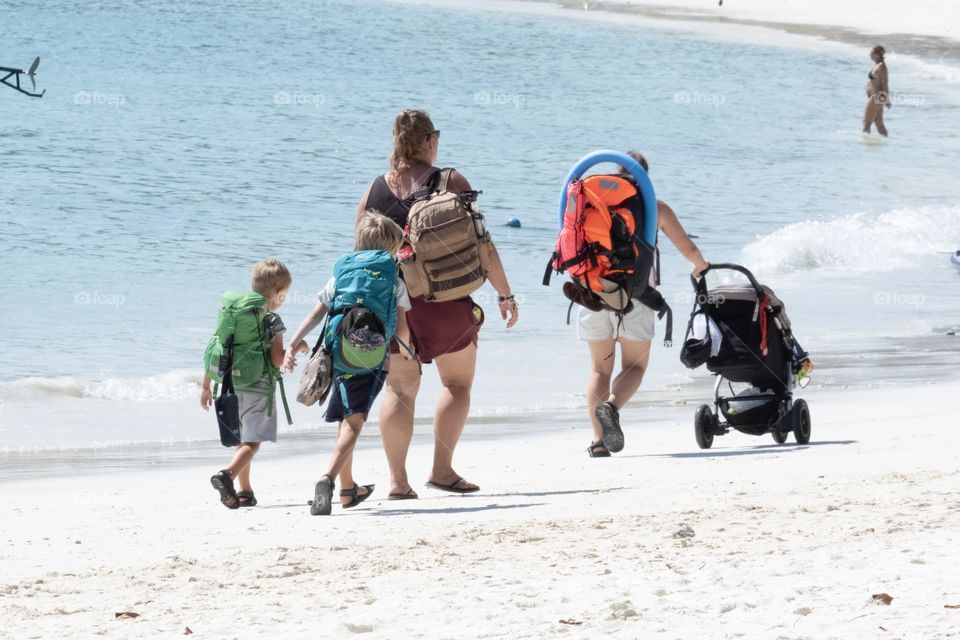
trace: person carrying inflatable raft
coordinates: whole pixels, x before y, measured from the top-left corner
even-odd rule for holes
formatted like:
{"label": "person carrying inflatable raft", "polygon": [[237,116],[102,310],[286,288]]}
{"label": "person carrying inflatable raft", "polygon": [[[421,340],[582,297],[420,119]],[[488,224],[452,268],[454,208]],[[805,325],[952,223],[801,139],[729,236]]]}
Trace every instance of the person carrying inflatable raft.
{"label": "person carrying inflatable raft", "polygon": [[[564,295],[580,307],[577,319],[578,337],[590,345],[591,367],[586,396],[594,437],[587,450],[589,457],[608,457],[624,448],[624,438],[620,423],[620,411],[638,390],[647,369],[656,316],[667,316],[666,344],[671,340],[670,309],[655,288],[659,285],[659,269],[656,239],[660,230],[692,265],[695,276],[708,266],[696,244],[691,240],[671,208],[657,199],[647,176],[648,164],[643,155],[635,151],[625,154],[613,151],[591,153],[580,161],[566,181],[561,199],[560,234],[544,278],[544,284],[549,284],[551,271],[568,272],[572,279],[563,285]],[[602,162],[613,162],[621,165],[617,175],[595,175],[580,179],[587,169]],[[617,344],[620,348],[621,371],[613,377]]]}

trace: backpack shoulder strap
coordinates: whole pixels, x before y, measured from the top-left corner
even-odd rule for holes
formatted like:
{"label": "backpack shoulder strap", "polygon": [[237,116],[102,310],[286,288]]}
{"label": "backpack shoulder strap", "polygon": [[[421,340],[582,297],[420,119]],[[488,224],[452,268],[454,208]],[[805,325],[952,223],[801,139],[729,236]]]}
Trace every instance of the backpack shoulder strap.
{"label": "backpack shoulder strap", "polygon": [[443,192],[447,191],[450,178],[455,169],[451,168],[443,168],[436,173],[436,185],[434,191],[437,192]]}
{"label": "backpack shoulder strap", "polygon": [[288,404],[285,393],[283,382],[282,375],[278,375],[277,382],[279,386],[281,399],[287,422],[288,425],[292,425],[292,419]]}

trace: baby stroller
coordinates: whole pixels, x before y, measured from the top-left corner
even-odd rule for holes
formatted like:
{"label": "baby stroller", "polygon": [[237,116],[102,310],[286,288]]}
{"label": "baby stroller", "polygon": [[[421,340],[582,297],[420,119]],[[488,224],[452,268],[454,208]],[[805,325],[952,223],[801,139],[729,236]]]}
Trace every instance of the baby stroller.
{"label": "baby stroller", "polygon": [[[782,303],[767,286],[759,284],[749,269],[733,264],[710,265],[693,284],[696,297],[680,358],[687,367],[693,369],[705,364],[716,377],[713,407],[706,404],[699,406],[695,416],[695,436],[700,449],[710,449],[715,436],[725,435],[732,428],[743,433],[757,436],[770,433],[777,444],[783,444],[792,430],[798,444],[808,444],[811,433],[810,413],[805,400],[793,400],[793,390],[799,380],[801,386],[806,386],[812,366],[807,354],[796,341]],[[706,272],[730,269],[745,275],[750,284],[717,286],[711,290],[706,285]],[[745,383],[748,389],[735,394],[733,383]],[[721,387],[726,380],[731,395],[721,396]]]}

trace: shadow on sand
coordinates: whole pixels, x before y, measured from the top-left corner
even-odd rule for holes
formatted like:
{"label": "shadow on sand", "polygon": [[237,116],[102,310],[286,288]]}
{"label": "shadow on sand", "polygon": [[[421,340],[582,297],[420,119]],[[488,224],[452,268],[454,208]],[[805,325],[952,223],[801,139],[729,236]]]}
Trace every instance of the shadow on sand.
{"label": "shadow on sand", "polygon": [[825,441],[811,442],[807,445],[787,444],[778,444],[760,445],[755,447],[726,450],[704,450],[688,452],[657,454],[640,454],[632,456],[616,456],[622,458],[641,458],[646,457],[679,459],[694,458],[730,457],[776,453],[788,453],[805,450],[813,447],[857,444],[857,440],[837,440],[835,441]]}
{"label": "shadow on sand", "polygon": [[[469,499],[484,498],[502,498],[523,497],[530,498],[550,496],[558,496],[582,494],[598,494],[624,490],[626,487],[613,487],[615,488],[571,490],[562,490],[535,492],[521,492],[490,494],[479,493],[460,496],[450,495],[425,498],[419,500],[405,501],[409,504],[419,504],[443,497],[460,497]],[[489,510],[539,506],[544,503],[529,503],[531,504],[508,505],[500,505],[496,504],[479,507],[453,507],[441,509],[417,509],[413,508],[401,509],[394,509],[380,515],[390,515],[420,513],[462,513]],[[309,504],[305,499],[303,502],[268,505],[261,505],[260,508],[267,509],[287,509],[308,508]],[[377,502],[376,495],[371,500],[370,504]],[[357,513],[364,513],[364,511],[357,511]]]}
{"label": "shadow on sand", "polygon": [[593,489],[571,490],[562,490],[535,492],[517,492],[494,494],[482,494],[486,497],[492,498],[503,497],[532,497],[557,496],[583,494],[594,494],[625,490],[627,487],[615,487],[613,488]]}
{"label": "shadow on sand", "polygon": [[420,509],[412,508],[390,509],[382,510],[358,511],[357,515],[378,516],[417,515],[430,514],[454,514],[478,512],[498,510],[506,510],[542,506],[546,503],[526,503],[524,504],[506,505],[494,504],[472,507],[457,507],[453,506],[445,508],[428,508]]}

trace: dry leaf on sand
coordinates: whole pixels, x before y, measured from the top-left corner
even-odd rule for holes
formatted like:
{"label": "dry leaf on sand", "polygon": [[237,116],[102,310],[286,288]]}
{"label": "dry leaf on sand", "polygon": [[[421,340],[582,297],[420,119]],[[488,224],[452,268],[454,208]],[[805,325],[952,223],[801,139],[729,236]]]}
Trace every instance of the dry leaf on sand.
{"label": "dry leaf on sand", "polygon": [[872,597],[873,601],[889,606],[894,598],[886,593],[879,593],[877,594],[873,594]]}

